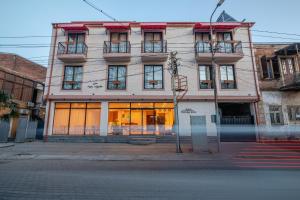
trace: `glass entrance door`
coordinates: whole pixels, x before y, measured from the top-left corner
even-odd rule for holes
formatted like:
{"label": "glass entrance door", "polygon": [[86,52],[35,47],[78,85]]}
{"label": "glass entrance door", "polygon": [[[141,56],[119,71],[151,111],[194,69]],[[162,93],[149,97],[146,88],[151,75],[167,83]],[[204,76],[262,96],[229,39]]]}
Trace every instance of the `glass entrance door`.
{"label": "glass entrance door", "polygon": [[143,110],[143,135],[154,135],[156,132],[156,115],[154,110]]}
{"label": "glass entrance door", "polygon": [[143,111],[141,110],[137,110],[133,109],[132,111],[131,109],[131,120],[130,125],[131,123],[130,130],[130,135],[142,135],[143,133],[143,121],[142,119],[143,115]]}

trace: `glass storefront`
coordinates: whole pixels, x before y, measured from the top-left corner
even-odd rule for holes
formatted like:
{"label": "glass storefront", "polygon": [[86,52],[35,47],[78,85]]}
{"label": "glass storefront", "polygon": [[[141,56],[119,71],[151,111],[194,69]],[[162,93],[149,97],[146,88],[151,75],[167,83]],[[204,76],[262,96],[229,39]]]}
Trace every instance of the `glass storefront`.
{"label": "glass storefront", "polygon": [[173,103],[109,103],[109,115],[108,134],[111,135],[172,135],[172,128],[174,120]]}
{"label": "glass storefront", "polygon": [[55,112],[53,130],[53,135],[100,135],[100,121],[101,103],[55,103]]}

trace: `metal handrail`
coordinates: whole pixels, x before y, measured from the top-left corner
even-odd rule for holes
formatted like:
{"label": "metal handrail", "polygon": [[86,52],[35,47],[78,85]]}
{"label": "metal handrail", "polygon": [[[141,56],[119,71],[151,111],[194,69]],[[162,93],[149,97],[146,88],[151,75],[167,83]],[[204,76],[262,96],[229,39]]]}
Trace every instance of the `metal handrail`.
{"label": "metal handrail", "polygon": [[165,40],[146,40],[141,42],[142,46],[141,50],[143,54],[144,53],[167,53],[167,41]]}
{"label": "metal handrail", "polygon": [[130,53],[131,51],[131,45],[129,41],[111,42],[113,41],[104,41],[103,52],[104,53]]}
{"label": "metal handrail", "polygon": [[[240,41],[217,41],[217,46],[216,53],[243,53],[242,44],[242,42]],[[195,52],[198,53],[211,53],[210,41],[197,41],[195,45]]]}
{"label": "metal handrail", "polygon": [[63,42],[59,42],[58,45],[58,49],[57,53],[58,55],[65,54],[82,54],[87,55],[88,48],[86,44],[84,42],[78,43]]}

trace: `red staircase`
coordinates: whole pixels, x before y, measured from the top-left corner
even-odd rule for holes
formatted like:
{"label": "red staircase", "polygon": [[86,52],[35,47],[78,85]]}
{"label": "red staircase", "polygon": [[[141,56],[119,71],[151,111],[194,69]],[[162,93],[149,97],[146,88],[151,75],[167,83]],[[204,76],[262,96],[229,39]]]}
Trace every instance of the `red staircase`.
{"label": "red staircase", "polygon": [[300,145],[299,141],[295,142],[291,141],[267,141],[269,142],[264,141],[264,143],[257,143],[249,145],[241,149],[239,153],[235,156],[234,161],[235,166],[243,168],[247,168],[270,169],[300,169]]}

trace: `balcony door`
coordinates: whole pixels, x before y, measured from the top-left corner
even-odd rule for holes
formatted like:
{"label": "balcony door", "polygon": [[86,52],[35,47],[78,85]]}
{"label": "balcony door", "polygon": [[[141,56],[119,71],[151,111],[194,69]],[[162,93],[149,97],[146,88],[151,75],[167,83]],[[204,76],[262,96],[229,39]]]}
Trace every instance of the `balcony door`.
{"label": "balcony door", "polygon": [[220,53],[232,53],[234,52],[233,47],[232,39],[233,41],[232,34],[229,32],[224,32],[220,33],[217,33],[217,39]]}
{"label": "balcony door", "polygon": [[211,52],[210,47],[210,42],[209,44],[210,38],[210,34],[205,32],[198,32],[198,34],[197,32],[195,36],[197,52],[200,53],[209,53]]}
{"label": "balcony door", "polygon": [[115,33],[111,33],[110,36],[110,43],[111,48],[110,49],[111,53],[126,53],[127,51],[127,44],[128,38],[127,33],[121,33],[117,32]]}
{"label": "balcony door", "polygon": [[144,52],[149,53],[159,53],[163,52],[163,46],[162,33],[160,32],[146,32],[144,36]]}
{"label": "balcony door", "polygon": [[70,33],[68,34],[68,38],[67,53],[70,54],[79,54],[84,53],[84,48],[85,34],[83,33]]}

